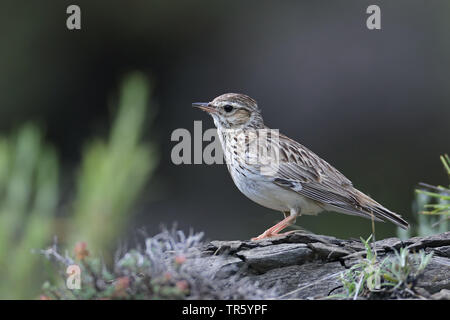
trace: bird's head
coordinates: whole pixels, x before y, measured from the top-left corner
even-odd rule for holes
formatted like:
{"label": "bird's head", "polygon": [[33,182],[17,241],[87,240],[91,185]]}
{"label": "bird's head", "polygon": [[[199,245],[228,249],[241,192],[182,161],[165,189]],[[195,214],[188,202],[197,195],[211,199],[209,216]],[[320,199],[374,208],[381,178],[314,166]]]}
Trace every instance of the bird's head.
{"label": "bird's head", "polygon": [[193,106],[201,109],[209,113],[213,117],[215,125],[219,129],[243,129],[252,128],[256,129],[260,128],[264,128],[263,120],[259,109],[255,100],[244,94],[227,93],[217,97],[210,102],[204,103],[193,103]]}

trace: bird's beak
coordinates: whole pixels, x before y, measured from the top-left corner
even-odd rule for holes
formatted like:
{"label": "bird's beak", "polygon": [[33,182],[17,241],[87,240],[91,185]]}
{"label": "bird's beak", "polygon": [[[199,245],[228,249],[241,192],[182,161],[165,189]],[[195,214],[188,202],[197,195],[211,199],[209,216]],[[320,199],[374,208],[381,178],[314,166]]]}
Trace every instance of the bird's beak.
{"label": "bird's beak", "polygon": [[197,102],[199,103],[192,103],[192,106],[200,109],[209,113],[215,113],[216,111],[217,110],[213,107],[208,104],[210,103],[203,103]]}

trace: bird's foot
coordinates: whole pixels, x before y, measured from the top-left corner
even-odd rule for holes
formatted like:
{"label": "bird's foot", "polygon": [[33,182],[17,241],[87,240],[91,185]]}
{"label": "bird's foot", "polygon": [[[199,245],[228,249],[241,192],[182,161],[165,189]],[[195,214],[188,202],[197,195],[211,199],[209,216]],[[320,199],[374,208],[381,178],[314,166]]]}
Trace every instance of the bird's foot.
{"label": "bird's foot", "polygon": [[289,232],[281,234],[279,232],[281,231],[292,224],[295,220],[298,215],[299,214],[293,214],[295,215],[290,215],[272,227],[268,229],[262,234],[257,237],[250,239],[254,241],[259,240],[267,238],[271,238],[285,235],[291,233]]}
{"label": "bird's foot", "polygon": [[267,231],[256,237],[250,239],[253,241],[254,241],[271,238],[284,236],[292,233],[296,231],[297,230],[293,230],[291,231],[290,231],[282,233],[272,233]]}
{"label": "bird's foot", "polygon": [[272,237],[272,235],[264,233],[256,237],[251,238],[251,242],[252,241],[262,240],[263,239]]}

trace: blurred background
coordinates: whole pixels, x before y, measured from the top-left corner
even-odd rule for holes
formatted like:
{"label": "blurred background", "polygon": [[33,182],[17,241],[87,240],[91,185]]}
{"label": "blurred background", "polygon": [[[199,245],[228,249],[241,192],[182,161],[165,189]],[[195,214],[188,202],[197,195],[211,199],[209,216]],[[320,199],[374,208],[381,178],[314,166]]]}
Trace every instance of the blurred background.
{"label": "blurred background", "polygon": [[[448,15],[450,3],[443,1],[375,1],[381,8],[381,30],[368,31],[366,9],[374,1],[244,1],[13,1],[5,0],[0,3],[0,231],[0,269],[14,271],[0,297],[33,297],[38,291],[31,290],[31,281],[42,276],[39,259],[29,260],[30,250],[39,250],[51,244],[54,236],[70,249],[77,241],[85,241],[91,249],[106,255],[123,243],[134,242],[137,229],[145,229],[150,235],[158,232],[162,224],[170,226],[176,221],[180,229],[204,231],[208,239],[247,239],[259,234],[282,218],[281,214],[254,204],[236,189],[225,165],[173,165],[170,150],[177,144],[169,139],[176,128],[185,128],[193,134],[194,120],[202,120],[204,130],[215,126],[207,115],[191,107],[192,102],[209,101],[224,92],[246,93],[258,101],[267,125],[304,144],[344,173],[357,187],[414,224],[417,219],[413,209],[414,191],[419,181],[447,185],[448,181],[439,160],[440,155],[449,152],[450,122],[450,44]],[[371,232],[370,220],[332,213],[324,213],[316,217],[300,217],[297,225],[313,232],[347,238],[367,237]],[[66,9],[72,3],[81,7],[81,30],[68,30]],[[397,235],[395,226],[388,223],[376,223],[377,239]]]}

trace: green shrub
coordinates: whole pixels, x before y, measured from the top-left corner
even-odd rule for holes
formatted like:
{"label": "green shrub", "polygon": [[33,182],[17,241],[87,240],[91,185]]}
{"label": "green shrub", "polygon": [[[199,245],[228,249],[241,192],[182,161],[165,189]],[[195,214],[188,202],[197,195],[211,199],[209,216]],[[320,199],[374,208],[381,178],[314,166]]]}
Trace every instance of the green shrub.
{"label": "green shrub", "polygon": [[141,74],[133,74],[124,79],[121,91],[118,113],[112,127],[109,139],[105,142],[98,139],[88,144],[83,153],[81,168],[77,181],[76,197],[73,206],[73,218],[70,222],[69,227],[71,231],[68,244],[72,245],[77,242],[82,241],[87,242],[93,251],[104,250],[108,248],[114,248],[123,229],[129,219],[132,206],[144,187],[156,165],[158,157],[154,146],[150,144],[145,144],[140,141],[146,117],[149,84]]}
{"label": "green shrub", "polygon": [[143,75],[136,73],[125,78],[121,89],[118,110],[107,142],[97,139],[89,142],[83,153],[81,167],[76,180],[76,194],[63,207],[68,209],[63,215],[57,211],[60,200],[59,191],[59,164],[55,150],[44,142],[41,130],[32,124],[23,125],[13,137],[0,137],[0,271],[0,299],[13,299],[34,298],[38,293],[44,277],[53,277],[44,273],[42,257],[32,252],[50,245],[55,234],[61,234],[64,243],[71,247],[76,242],[81,240],[89,243],[92,250],[108,256],[110,246],[114,247],[131,217],[132,206],[142,191],[157,163],[158,158],[155,146],[141,142],[149,95],[149,84]]}
{"label": "green shrub", "polygon": [[332,296],[336,298],[357,299],[361,297],[372,299],[381,298],[406,298],[415,296],[414,287],[416,280],[424,270],[432,258],[432,254],[427,254],[422,250],[417,254],[412,253],[406,248],[401,248],[399,252],[395,251],[395,256],[389,256],[380,261],[377,257],[376,251],[373,251],[370,245],[371,236],[367,240],[361,239],[365,246],[366,250],[366,257],[361,259],[345,272],[341,274],[341,279],[345,292],[344,294]]}
{"label": "green shrub", "polygon": [[[450,185],[449,188],[442,186],[434,186],[429,184],[421,183],[419,184],[421,188],[414,191],[416,195],[413,205],[413,211],[417,213],[417,223],[411,226],[410,230],[397,229],[397,234],[399,238],[404,239],[410,238],[412,235],[425,236],[445,232],[449,230],[449,225],[448,221],[450,217]],[[450,158],[447,154],[440,157],[447,174],[450,180]]]}
{"label": "green shrub", "polygon": [[12,138],[0,138],[0,267],[1,271],[0,276],[0,298],[14,298],[29,297],[30,287],[36,287],[41,275],[35,271],[39,257],[32,254],[32,250],[41,248],[51,241],[53,230],[53,222],[58,201],[58,160],[54,150],[43,142],[40,130],[35,125],[27,124],[20,129]]}

